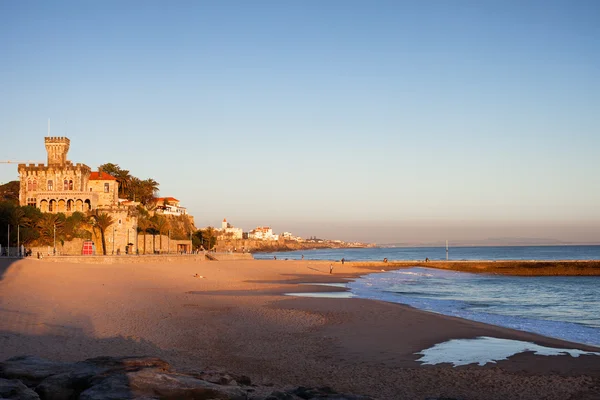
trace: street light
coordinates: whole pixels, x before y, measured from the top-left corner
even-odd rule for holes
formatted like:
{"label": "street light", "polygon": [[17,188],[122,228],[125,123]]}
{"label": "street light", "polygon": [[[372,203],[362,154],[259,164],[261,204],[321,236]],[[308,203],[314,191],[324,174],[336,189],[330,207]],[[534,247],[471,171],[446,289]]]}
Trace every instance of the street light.
{"label": "street light", "polygon": [[168,245],[167,254],[170,254],[170,230],[168,230]]}
{"label": "street light", "polygon": [[56,225],[54,222],[54,231],[53,229],[54,235],[54,242],[53,251],[53,255],[56,255]]}
{"label": "street light", "polygon": [[112,254],[114,255],[115,239],[115,227],[113,227],[113,231],[112,246]]}
{"label": "street light", "polygon": [[10,256],[10,224],[8,224],[8,230],[7,247],[7,256]]}

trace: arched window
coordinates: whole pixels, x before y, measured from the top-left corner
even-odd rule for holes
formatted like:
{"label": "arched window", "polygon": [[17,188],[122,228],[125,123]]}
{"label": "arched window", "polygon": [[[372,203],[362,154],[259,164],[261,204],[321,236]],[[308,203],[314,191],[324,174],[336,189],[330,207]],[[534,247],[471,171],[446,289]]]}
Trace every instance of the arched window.
{"label": "arched window", "polygon": [[33,186],[32,190],[34,191],[37,191],[37,182],[35,179],[33,182],[32,188]]}
{"label": "arched window", "polygon": [[69,190],[73,190],[73,181],[71,180],[69,180]]}
{"label": "arched window", "polygon": [[63,190],[67,191],[68,189],[69,191],[69,184],[68,180],[65,179],[64,181],[64,185]]}
{"label": "arched window", "polygon": [[27,183],[27,189],[28,191],[32,191],[32,183],[33,182],[29,181]]}
{"label": "arched window", "polygon": [[48,191],[52,191],[53,189],[53,182],[52,180],[48,180],[47,183],[47,189]]}

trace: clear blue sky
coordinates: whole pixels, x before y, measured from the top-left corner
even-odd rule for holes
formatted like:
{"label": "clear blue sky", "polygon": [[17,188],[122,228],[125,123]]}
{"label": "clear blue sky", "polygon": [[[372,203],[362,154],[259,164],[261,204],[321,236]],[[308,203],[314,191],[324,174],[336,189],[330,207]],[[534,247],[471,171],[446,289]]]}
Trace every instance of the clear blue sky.
{"label": "clear blue sky", "polygon": [[[600,241],[600,2],[596,1],[212,1],[142,1],[52,2],[0,1],[0,160],[45,160],[44,138],[50,117],[52,135],[71,138],[70,160],[94,167],[106,162],[116,163],[140,178],[152,177],[160,183],[161,195],[178,197],[194,216],[198,226],[219,224],[223,217],[246,230],[262,224],[304,235],[383,242],[521,236]],[[0,163],[0,183],[17,178],[16,167]]]}

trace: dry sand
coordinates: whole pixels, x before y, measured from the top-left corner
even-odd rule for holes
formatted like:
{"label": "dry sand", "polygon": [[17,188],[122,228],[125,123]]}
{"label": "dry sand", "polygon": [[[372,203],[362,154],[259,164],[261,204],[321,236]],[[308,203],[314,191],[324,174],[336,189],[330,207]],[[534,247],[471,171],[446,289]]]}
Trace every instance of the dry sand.
{"label": "dry sand", "polygon": [[186,263],[183,257],[181,263],[104,265],[43,262],[39,260],[23,260],[10,265],[0,265],[0,361],[16,355],[35,355],[56,360],[73,361],[98,356],[149,355],[163,358],[180,370],[215,369],[247,375],[259,384],[320,386],[328,385],[339,391],[370,395],[383,399],[421,399],[444,396],[467,399],[600,399],[600,357],[540,356],[520,354],[491,366],[422,366],[414,353],[450,339],[486,336],[532,341],[541,345],[599,351],[594,348],[507,329],[421,311],[402,305],[358,299],[299,298],[284,296],[284,292],[333,290],[325,287],[297,285],[301,282],[336,282],[374,271],[336,262],[333,275],[329,274],[329,262],[311,261],[230,261]]}

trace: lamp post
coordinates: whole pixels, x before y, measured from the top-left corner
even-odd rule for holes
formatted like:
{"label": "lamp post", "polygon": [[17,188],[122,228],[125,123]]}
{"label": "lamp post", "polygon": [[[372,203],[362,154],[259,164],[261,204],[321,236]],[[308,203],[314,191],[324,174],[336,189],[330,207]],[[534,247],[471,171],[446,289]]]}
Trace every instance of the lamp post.
{"label": "lamp post", "polygon": [[168,230],[168,245],[167,254],[170,254],[170,230]]}
{"label": "lamp post", "polygon": [[17,233],[17,254],[20,258],[21,254],[20,249],[20,225],[18,225],[17,228],[18,228]]}
{"label": "lamp post", "polygon": [[10,224],[8,224],[7,227],[8,227],[8,231],[7,246],[7,256],[10,256]]}
{"label": "lamp post", "polygon": [[115,240],[115,227],[113,227],[112,249],[112,253],[114,256]]}
{"label": "lamp post", "polygon": [[53,249],[53,255],[56,255],[56,224],[54,224],[53,229],[54,242]]}

